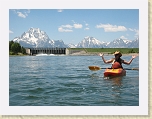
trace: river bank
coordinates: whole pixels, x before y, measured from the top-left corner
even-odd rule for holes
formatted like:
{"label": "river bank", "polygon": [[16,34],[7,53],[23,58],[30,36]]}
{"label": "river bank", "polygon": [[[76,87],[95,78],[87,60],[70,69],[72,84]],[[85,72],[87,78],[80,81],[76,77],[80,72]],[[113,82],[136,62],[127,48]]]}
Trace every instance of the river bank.
{"label": "river bank", "polygon": [[[98,56],[99,52],[88,52],[86,53],[85,51],[82,51],[78,52],[75,53],[69,54],[71,56]],[[121,55],[126,56],[130,56],[134,55],[139,56],[139,53],[125,53]],[[109,55],[113,56],[113,54],[108,53],[104,52],[106,53],[102,52],[100,53],[102,53],[106,56],[111,56]]]}

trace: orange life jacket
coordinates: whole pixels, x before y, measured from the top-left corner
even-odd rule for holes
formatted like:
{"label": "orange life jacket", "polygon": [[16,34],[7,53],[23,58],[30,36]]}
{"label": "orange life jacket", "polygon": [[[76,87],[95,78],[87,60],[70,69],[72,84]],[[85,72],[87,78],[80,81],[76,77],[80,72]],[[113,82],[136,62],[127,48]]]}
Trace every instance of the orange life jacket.
{"label": "orange life jacket", "polygon": [[110,67],[116,69],[119,68],[123,68],[120,62],[114,60],[112,63],[112,67]]}

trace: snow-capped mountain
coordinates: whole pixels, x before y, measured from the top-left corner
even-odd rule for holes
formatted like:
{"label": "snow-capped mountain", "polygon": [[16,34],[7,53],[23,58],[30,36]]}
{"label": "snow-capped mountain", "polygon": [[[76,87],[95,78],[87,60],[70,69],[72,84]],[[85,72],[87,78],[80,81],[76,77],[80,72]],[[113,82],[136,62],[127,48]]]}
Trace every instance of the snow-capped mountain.
{"label": "snow-capped mountain", "polygon": [[130,40],[120,39],[116,39],[110,42],[102,42],[92,37],[86,37],[79,43],[78,43],[77,47],[80,48],[138,48],[139,46],[139,40],[137,39],[132,41]]}
{"label": "snow-capped mountain", "polygon": [[133,41],[120,39],[116,39],[112,41],[108,44],[107,43],[107,47],[112,48],[124,48],[128,47],[128,45]]}
{"label": "snow-capped mountain", "polygon": [[47,48],[48,47],[53,48],[51,47],[68,48],[139,48],[139,40],[138,38],[132,41],[130,40],[120,39],[116,39],[110,42],[104,42],[96,39],[96,38],[88,36],[86,37],[80,42],[76,45],[75,45],[71,43],[70,44],[66,44],[61,40],[54,40],[50,39],[48,35],[43,31],[38,28],[31,28],[26,32],[25,32],[19,37],[14,38],[13,41],[16,42],[20,43],[21,46],[30,48],[31,47],[43,47]]}
{"label": "snow-capped mountain", "polygon": [[77,45],[75,45],[71,43],[67,44],[67,47],[70,48],[77,48]]}
{"label": "snow-capped mountain", "polygon": [[121,39],[116,39],[110,42],[107,46],[107,47],[112,48],[139,48],[139,39],[138,38],[134,40],[129,40],[123,39],[119,38]]}
{"label": "snow-capped mountain", "polygon": [[12,40],[15,42],[17,42],[21,44],[21,46],[26,47],[67,47],[62,40],[51,40],[45,32],[40,30],[39,28],[31,28],[26,32],[25,32],[20,36],[22,37],[17,37]]}
{"label": "snow-capped mountain", "polygon": [[136,38],[136,39],[132,41],[132,42],[128,44],[128,48],[139,48],[139,38]]}
{"label": "snow-capped mountain", "polygon": [[104,42],[102,42],[98,40],[95,38],[87,36],[88,37],[85,37],[79,44],[78,42],[77,48],[95,48],[106,47],[106,43]]}

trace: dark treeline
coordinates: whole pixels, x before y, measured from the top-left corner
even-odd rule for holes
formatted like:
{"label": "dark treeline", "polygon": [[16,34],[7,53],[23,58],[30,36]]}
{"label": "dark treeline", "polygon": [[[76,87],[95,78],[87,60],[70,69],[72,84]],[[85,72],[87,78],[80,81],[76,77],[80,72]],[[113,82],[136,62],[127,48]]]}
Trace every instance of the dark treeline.
{"label": "dark treeline", "polygon": [[26,54],[26,51],[24,47],[21,47],[21,45],[19,43],[11,41],[9,41],[9,55],[18,55],[19,53]]}

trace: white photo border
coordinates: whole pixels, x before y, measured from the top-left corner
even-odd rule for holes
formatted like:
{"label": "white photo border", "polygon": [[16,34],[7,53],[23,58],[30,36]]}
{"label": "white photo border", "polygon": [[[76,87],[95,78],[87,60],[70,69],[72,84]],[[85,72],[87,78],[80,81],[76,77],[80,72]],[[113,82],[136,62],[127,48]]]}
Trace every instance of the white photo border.
{"label": "white photo border", "polygon": [[[2,34],[1,34],[3,42],[3,46],[1,47],[1,51],[5,51],[1,59],[1,71],[0,94],[1,95],[0,102],[0,115],[148,115],[148,1],[144,0],[138,0],[136,3],[136,0],[91,0],[87,1],[87,6],[83,0],[61,0],[63,1],[58,0],[52,1],[54,0],[39,0],[35,1],[29,0],[23,0],[19,2],[18,0],[6,0],[2,2],[0,10],[1,14],[1,25],[0,29]],[[9,50],[7,46],[8,46],[9,33],[9,9],[139,9],[139,65],[139,92],[139,106],[9,106],[9,56],[8,54]],[[38,3],[35,6],[31,3],[36,3],[34,2]],[[143,65],[141,61],[145,61]],[[142,73],[140,72],[144,72],[144,74]]]}

